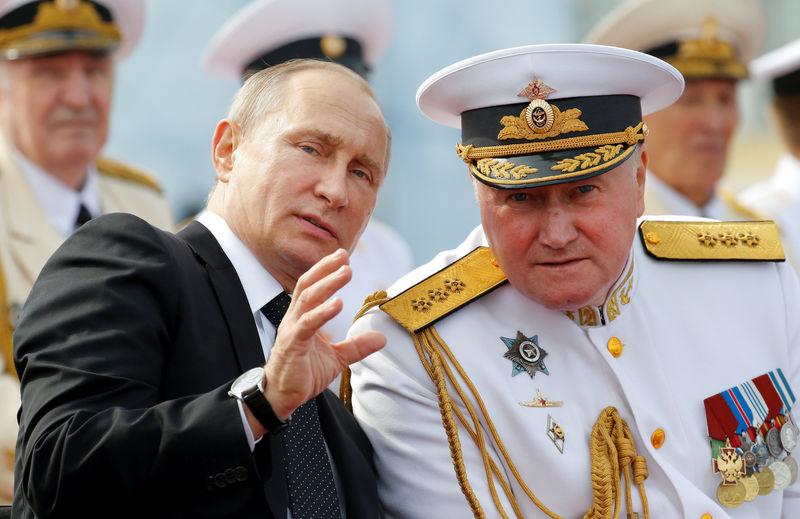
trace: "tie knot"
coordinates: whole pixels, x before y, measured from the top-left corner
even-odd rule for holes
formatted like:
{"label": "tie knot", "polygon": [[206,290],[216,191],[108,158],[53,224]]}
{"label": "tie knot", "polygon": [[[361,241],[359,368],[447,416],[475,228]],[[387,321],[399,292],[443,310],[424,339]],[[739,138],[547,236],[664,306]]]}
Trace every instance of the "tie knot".
{"label": "tie knot", "polygon": [[263,314],[273,325],[277,329],[280,324],[282,319],[289,307],[292,298],[285,292],[282,292],[268,302],[261,310]]}

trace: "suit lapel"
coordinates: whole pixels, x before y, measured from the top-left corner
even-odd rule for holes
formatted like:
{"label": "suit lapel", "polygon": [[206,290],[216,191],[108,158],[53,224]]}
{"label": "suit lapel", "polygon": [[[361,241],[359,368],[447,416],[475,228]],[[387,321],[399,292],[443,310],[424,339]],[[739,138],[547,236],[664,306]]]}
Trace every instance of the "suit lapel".
{"label": "suit lapel", "polygon": [[177,235],[184,239],[204,265],[221,308],[232,340],[232,344],[242,372],[257,366],[263,365],[265,361],[258,333],[243,288],[234,268],[217,241],[206,227],[197,222],[193,222]]}
{"label": "suit lapel", "polygon": [[[206,227],[197,222],[192,222],[178,234],[190,247],[205,267],[223,313],[232,340],[232,344],[242,372],[254,367],[263,365],[265,361],[260,341],[245,293],[237,273],[217,241]],[[281,438],[268,435],[262,439],[256,447],[255,455],[264,486],[268,504],[274,517],[279,518],[285,517],[288,506],[285,472],[283,464],[284,450]]]}

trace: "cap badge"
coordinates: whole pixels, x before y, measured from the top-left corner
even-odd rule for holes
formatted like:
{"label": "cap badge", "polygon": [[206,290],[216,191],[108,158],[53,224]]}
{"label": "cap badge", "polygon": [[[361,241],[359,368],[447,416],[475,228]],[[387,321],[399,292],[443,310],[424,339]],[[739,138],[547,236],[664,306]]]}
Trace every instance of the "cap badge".
{"label": "cap badge", "polygon": [[576,108],[569,109],[562,112],[557,106],[549,104],[545,99],[556,90],[543,83],[541,79],[535,78],[517,96],[529,98],[530,102],[518,116],[503,116],[500,121],[503,128],[498,135],[498,140],[513,139],[522,139],[535,140],[558,136],[564,133],[588,130],[588,126],[578,118],[582,112]]}
{"label": "cap badge", "polygon": [[320,48],[326,57],[332,60],[336,60],[344,54],[347,48],[347,43],[345,39],[338,35],[334,34],[325,34],[320,40]]}
{"label": "cap badge", "polygon": [[535,78],[517,96],[529,98],[531,102],[525,110],[525,119],[530,129],[536,133],[544,133],[552,128],[554,121],[554,112],[552,106],[544,100],[551,94],[556,92],[556,90],[543,83],[541,79]]}
{"label": "cap badge", "polygon": [[527,337],[521,331],[517,331],[516,338],[500,337],[502,341],[506,346],[508,351],[503,354],[504,358],[511,360],[513,365],[512,370],[512,377],[517,375],[523,372],[527,372],[532,379],[537,372],[542,372],[549,376],[549,372],[544,363],[544,359],[548,354],[538,343],[538,336]]}

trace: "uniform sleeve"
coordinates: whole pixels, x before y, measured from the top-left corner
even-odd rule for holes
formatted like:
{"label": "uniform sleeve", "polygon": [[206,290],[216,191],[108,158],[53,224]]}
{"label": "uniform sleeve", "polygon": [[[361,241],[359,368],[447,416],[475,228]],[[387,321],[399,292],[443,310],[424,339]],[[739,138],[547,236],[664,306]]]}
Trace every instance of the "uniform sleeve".
{"label": "uniform sleeve", "polygon": [[235,402],[226,395],[227,385],[205,393],[171,400],[162,397],[162,376],[170,356],[170,347],[180,315],[177,266],[164,242],[165,238],[139,219],[128,215],[112,215],[91,221],[72,237],[49,259],[31,292],[15,334],[15,361],[21,377],[22,406],[17,454],[16,484],[37,516],[77,517],[92,510],[133,509],[168,498],[172,502],[189,502],[207,495],[207,478],[235,459],[242,464],[252,461]]}
{"label": "uniform sleeve", "polygon": [[[388,342],[385,348],[352,367],[353,406],[354,414],[373,445],[379,493],[387,518],[425,518],[430,517],[459,518],[472,516],[471,509],[458,484],[433,384],[422,365],[410,336],[387,316],[375,309],[354,324],[350,335],[374,329],[386,334]],[[487,517],[499,517],[491,498],[480,454],[465,430],[458,428],[466,469],[473,490],[482,505]],[[513,514],[511,508],[503,498],[505,510]],[[500,466],[494,451],[490,449],[490,454]]]}
{"label": "uniform sleeve", "polygon": [[[800,397],[800,283],[795,272],[788,264],[778,265],[778,268],[784,299],[789,364],[789,383],[796,396]],[[800,517],[800,479],[784,490],[782,517],[786,519]],[[798,410],[800,402],[796,402],[791,413],[795,424],[800,424]],[[796,460],[799,452],[794,451],[793,455]]]}

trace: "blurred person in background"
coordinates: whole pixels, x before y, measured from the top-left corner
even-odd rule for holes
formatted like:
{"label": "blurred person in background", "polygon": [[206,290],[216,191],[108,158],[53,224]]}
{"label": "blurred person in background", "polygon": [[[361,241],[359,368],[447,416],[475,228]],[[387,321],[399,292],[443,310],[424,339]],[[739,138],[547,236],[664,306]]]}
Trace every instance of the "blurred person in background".
{"label": "blurred person in background", "polygon": [[[337,0],[322,2],[315,0],[256,0],[246,5],[223,25],[212,39],[206,52],[204,66],[209,74],[243,81],[254,72],[294,59],[316,59],[336,62],[345,66],[367,79],[376,62],[386,51],[392,32],[392,16],[388,0]],[[344,302],[344,310],[325,325],[324,331],[336,341],[344,339],[355,315],[366,297],[376,291],[384,289],[414,266],[410,247],[396,231],[373,217],[350,255],[353,279],[337,294]]]}
{"label": "blurred person in background", "polygon": [[739,121],[739,110],[736,91],[738,82],[748,76],[747,62],[758,53],[766,33],[766,16],[758,0],[742,0],[733,3],[725,0],[678,0],[671,2],[652,0],[629,0],[611,12],[592,29],[586,38],[587,42],[623,47],[644,52],[663,59],[677,68],[686,80],[686,88],[681,98],[673,106],[644,118],[649,130],[648,141],[649,162],[645,195],[645,213],[650,214],[671,214],[700,216],[723,220],[740,220],[749,219],[732,195],[719,189],[724,174],[730,146]]}
{"label": "blurred person in background", "polygon": [[760,219],[774,219],[779,226],[788,255],[796,269],[800,266],[800,38],[753,61],[750,68],[754,79],[770,81],[773,93],[772,110],[785,150],[778,162],[772,176],[766,180],[753,185],[739,195],[739,202],[755,214]]}
{"label": "blurred person in background", "polygon": [[157,182],[147,174],[122,163],[98,156],[107,139],[116,61],[128,56],[141,35],[144,12],[144,0],[42,0],[38,1],[0,0],[0,346],[2,350],[0,384],[0,502],[11,502],[16,416],[19,405],[19,388],[11,357],[11,338],[21,307],[46,260],[66,238],[89,219],[110,212],[132,212],[160,227],[170,229],[173,224],[169,209]]}

